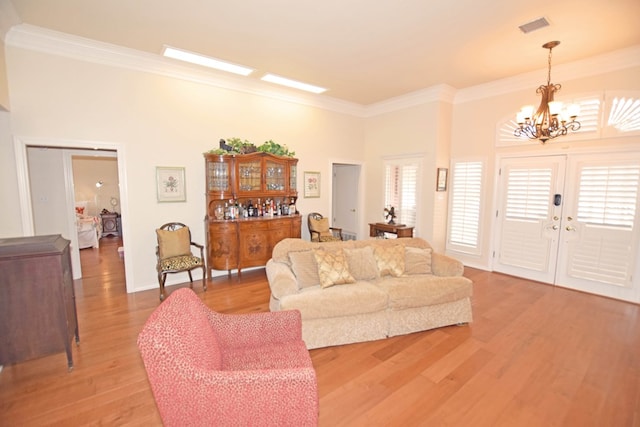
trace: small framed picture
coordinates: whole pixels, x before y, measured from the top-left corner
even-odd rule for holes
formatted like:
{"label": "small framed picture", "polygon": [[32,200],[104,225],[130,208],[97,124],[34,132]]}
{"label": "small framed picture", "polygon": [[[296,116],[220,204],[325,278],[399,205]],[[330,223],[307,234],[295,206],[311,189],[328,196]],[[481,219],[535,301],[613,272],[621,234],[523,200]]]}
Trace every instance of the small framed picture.
{"label": "small framed picture", "polygon": [[159,203],[168,202],[186,202],[186,192],[185,169],[184,167],[156,167],[157,195],[157,199]]}
{"label": "small framed picture", "polygon": [[304,194],[303,192],[305,198],[320,198],[320,172],[313,172],[305,171],[304,174]]}
{"label": "small framed picture", "polygon": [[446,191],[447,189],[447,179],[448,169],[446,168],[438,168],[437,171],[437,180],[436,191],[441,192]]}

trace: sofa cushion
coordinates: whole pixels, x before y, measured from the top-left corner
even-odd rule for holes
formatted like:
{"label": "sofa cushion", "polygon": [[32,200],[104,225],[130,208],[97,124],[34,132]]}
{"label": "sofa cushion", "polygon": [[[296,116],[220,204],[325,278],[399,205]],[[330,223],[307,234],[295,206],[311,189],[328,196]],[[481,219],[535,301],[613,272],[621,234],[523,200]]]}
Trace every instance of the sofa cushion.
{"label": "sofa cushion", "polygon": [[315,258],[318,266],[318,274],[320,281],[320,285],[324,288],[336,285],[351,283],[356,281],[350,273],[344,250],[342,249],[330,252],[323,249],[315,249],[313,252]]}
{"label": "sofa cushion", "polygon": [[416,274],[432,274],[431,263],[431,258],[432,248],[426,248],[428,249],[409,247],[405,247],[405,268],[404,273],[409,275]]}
{"label": "sofa cushion", "polygon": [[318,266],[312,250],[305,250],[307,251],[291,252],[289,254],[289,259],[291,264],[291,268],[296,278],[298,284],[298,288],[301,289],[312,286],[316,286],[320,284],[320,279],[318,273]]}
{"label": "sofa cushion", "polygon": [[462,277],[441,277],[430,275],[413,275],[396,278],[397,277],[389,277],[376,283],[381,289],[387,292],[389,299],[389,309],[396,310],[442,304],[455,301],[472,296],[472,282],[468,278]]}
{"label": "sofa cushion", "polygon": [[344,249],[344,251],[348,264],[349,271],[356,280],[371,280],[378,277],[378,269],[372,246],[367,246],[362,248]]}
{"label": "sofa cushion", "polygon": [[316,287],[303,289],[299,293],[283,297],[280,301],[280,310],[300,310],[303,321],[307,319],[330,318],[341,317],[379,312],[386,309],[388,298],[386,292],[370,282],[359,282],[326,288]]}
{"label": "sofa cushion", "polygon": [[397,277],[401,276],[403,273],[405,268],[404,264],[405,252],[403,245],[397,244],[399,245],[387,246],[375,246],[374,253],[380,277],[389,275]]}

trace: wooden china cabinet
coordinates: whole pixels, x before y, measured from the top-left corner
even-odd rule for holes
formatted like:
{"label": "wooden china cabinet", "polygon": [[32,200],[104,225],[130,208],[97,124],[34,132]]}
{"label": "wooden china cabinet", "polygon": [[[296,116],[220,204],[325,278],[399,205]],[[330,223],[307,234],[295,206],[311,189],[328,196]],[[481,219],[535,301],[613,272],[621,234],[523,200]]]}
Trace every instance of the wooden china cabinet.
{"label": "wooden china cabinet", "polygon": [[249,154],[223,155],[205,153],[206,201],[206,209],[205,224],[207,269],[212,270],[226,270],[230,273],[234,268],[240,273],[242,268],[262,266],[270,259],[273,247],[284,238],[301,238],[301,217],[295,208],[297,197],[297,165],[298,159],[259,152]]}

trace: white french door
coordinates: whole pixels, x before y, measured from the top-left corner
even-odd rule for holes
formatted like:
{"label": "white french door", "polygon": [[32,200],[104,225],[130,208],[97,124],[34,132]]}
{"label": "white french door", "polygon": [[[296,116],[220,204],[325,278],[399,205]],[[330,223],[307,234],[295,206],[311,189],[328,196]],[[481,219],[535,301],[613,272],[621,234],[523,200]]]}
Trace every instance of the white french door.
{"label": "white french door", "polygon": [[632,277],[638,259],[640,179],[640,153],[621,153],[565,155],[503,159],[500,166],[499,202],[494,260],[494,270],[539,281],[624,300],[638,301],[640,297],[639,285],[633,286]]}

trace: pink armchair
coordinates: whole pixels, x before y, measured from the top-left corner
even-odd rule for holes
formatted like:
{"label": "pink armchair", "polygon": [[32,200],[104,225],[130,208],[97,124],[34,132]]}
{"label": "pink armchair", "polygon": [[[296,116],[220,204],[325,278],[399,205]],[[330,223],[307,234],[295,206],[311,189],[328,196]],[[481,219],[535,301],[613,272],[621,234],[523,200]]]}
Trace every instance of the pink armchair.
{"label": "pink armchair", "polygon": [[182,288],[173,292],[149,317],[138,337],[138,345],[161,418],[165,426],[203,425],[315,426],[318,422],[318,397],[316,376],[309,353],[301,337],[301,319],[299,311],[289,311],[245,314],[222,314],[210,310],[190,288]]}

